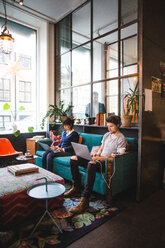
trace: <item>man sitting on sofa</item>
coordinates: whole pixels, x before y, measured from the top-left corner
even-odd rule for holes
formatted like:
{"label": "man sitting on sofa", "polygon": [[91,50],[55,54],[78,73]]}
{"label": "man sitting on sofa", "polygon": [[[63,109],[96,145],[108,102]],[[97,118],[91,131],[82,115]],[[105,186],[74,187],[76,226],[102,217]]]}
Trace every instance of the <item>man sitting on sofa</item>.
{"label": "man sitting on sofa", "polygon": [[82,196],[79,204],[75,207],[70,210],[73,213],[77,214],[82,212],[86,210],[89,206],[89,198],[92,192],[96,174],[97,171],[100,171],[102,165],[102,169],[105,170],[105,161],[108,156],[113,153],[117,152],[118,147],[119,148],[124,147],[126,148],[127,142],[123,134],[119,131],[119,127],[121,122],[120,117],[115,115],[112,115],[106,119],[109,132],[108,132],[104,135],[102,140],[102,144],[100,147],[98,152],[94,154],[91,154],[93,161],[89,161],[82,158],[76,156],[72,156],[70,161],[71,173],[72,173],[73,185],[71,189],[63,195],[66,197],[71,197],[75,195],[80,192],[81,186],[81,180],[78,166],[82,166],[86,168],[87,168],[87,175],[86,184],[82,194],[80,195]]}

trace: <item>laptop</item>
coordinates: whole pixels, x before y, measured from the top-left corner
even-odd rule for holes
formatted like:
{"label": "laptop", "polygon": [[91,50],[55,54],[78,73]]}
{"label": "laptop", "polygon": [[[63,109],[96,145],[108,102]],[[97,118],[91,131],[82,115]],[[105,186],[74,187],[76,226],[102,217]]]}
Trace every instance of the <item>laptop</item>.
{"label": "laptop", "polygon": [[49,151],[47,150],[52,151],[55,153],[59,152],[61,151],[57,151],[50,148],[47,144],[39,142],[40,146],[46,151]]}
{"label": "laptop", "polygon": [[76,155],[82,158],[90,161],[93,160],[88,149],[87,145],[79,144],[80,143],[71,142],[73,148]]}

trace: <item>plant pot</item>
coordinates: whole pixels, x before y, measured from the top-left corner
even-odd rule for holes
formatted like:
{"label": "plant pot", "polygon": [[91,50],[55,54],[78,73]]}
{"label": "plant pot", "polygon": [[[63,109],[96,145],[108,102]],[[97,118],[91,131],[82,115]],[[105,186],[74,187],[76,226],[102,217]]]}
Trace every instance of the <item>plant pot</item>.
{"label": "plant pot", "polygon": [[62,123],[64,120],[64,118],[65,120],[67,116],[60,116],[60,119]]}
{"label": "plant pot", "polygon": [[121,118],[122,123],[122,127],[130,127],[131,126],[132,116],[133,115],[122,115]]}

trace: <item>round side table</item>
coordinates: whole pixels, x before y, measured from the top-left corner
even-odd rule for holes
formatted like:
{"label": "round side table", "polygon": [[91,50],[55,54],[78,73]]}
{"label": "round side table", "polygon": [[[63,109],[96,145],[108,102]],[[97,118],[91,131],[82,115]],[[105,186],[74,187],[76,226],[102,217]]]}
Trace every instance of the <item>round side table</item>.
{"label": "round side table", "polygon": [[27,158],[24,156],[21,157],[19,156],[15,158],[19,161],[22,161],[27,162],[25,161],[33,160],[39,157],[37,155],[33,155],[33,158]]}
{"label": "round side table", "polygon": [[46,181],[46,183],[43,185],[36,185],[30,188],[27,192],[28,195],[33,198],[40,200],[45,200],[46,205],[46,209],[44,213],[41,217],[37,224],[35,226],[30,235],[31,236],[37,228],[41,221],[42,221],[46,214],[48,214],[50,218],[51,218],[53,222],[57,227],[62,234],[62,230],[61,229],[56,222],[53,217],[50,213],[48,209],[48,199],[53,198],[54,198],[61,195],[65,192],[65,188],[62,184],[56,183],[47,183],[47,179],[48,178],[43,177],[45,178],[40,178],[36,180],[45,179]]}

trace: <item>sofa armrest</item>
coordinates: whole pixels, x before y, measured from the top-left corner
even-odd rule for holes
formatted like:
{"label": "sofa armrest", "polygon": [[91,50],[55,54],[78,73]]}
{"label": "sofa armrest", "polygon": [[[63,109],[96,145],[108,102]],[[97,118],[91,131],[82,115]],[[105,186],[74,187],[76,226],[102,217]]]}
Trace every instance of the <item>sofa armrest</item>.
{"label": "sofa armrest", "polygon": [[[115,171],[120,170],[121,166],[125,166],[125,169],[127,166],[128,171],[130,167],[136,166],[137,158],[137,151],[128,151],[121,155],[112,156],[110,155],[107,159],[106,163],[105,164],[105,175],[108,183],[110,179],[111,180],[110,184],[110,188],[107,187],[107,191],[106,195],[107,203],[110,204],[111,204],[112,198],[112,179],[111,177],[113,173],[114,161],[115,158]],[[132,164],[133,161],[136,164]],[[125,165],[126,162],[126,167]]]}
{"label": "sofa armrest", "polygon": [[40,145],[40,143],[44,143],[49,145],[49,147],[52,143],[52,140],[50,139],[46,139],[42,140],[39,140],[37,143],[37,151],[44,151],[44,150]]}

